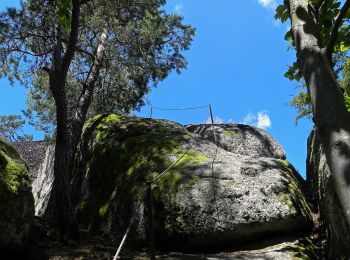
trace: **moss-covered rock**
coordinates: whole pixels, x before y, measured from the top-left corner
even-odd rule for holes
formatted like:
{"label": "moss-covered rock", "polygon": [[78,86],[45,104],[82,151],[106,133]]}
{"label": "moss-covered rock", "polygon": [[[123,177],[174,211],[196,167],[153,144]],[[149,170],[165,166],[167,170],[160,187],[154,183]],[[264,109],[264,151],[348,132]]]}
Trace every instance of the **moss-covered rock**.
{"label": "moss-covered rock", "polygon": [[[170,128],[167,121],[144,120],[134,117],[126,118],[113,115],[102,115],[90,120],[85,127],[83,141],[79,147],[78,162],[75,166],[73,177],[73,191],[82,191],[75,194],[76,202],[76,213],[82,225],[90,231],[99,231],[107,229],[115,223],[127,224],[134,201],[142,197],[145,187],[145,181],[155,177],[157,173],[169,167],[173,163],[169,156],[177,156],[182,153],[181,142],[188,133],[180,126],[174,124]],[[200,161],[205,160],[204,156],[193,152],[190,152],[183,157],[182,161],[167,174],[167,178],[162,179],[156,189],[161,192],[171,187],[175,188],[183,176],[179,173],[178,168],[190,168]],[[116,217],[121,219],[115,222],[107,220],[117,207],[119,212]]]}
{"label": "moss-covered rock", "polygon": [[175,249],[190,249],[212,247],[230,247],[232,243],[248,241],[267,235],[292,232],[310,227],[310,215],[301,187],[303,181],[295,170],[287,163],[277,158],[243,155],[231,152],[218,147],[214,143],[188,131],[181,125],[165,120],[142,119],[134,117],[122,117],[114,115],[101,115],[89,121],[85,127],[74,167],[72,187],[78,219],[82,227],[94,233],[109,235],[118,240],[128,225],[134,210],[136,214],[134,229],[131,235],[142,241],[145,235],[145,212],[144,208],[145,180],[153,179],[176,162],[174,166],[153,183],[157,244],[164,248]]}
{"label": "moss-covered rock", "polygon": [[27,167],[14,148],[0,140],[0,249],[13,249],[25,246],[29,236],[30,229],[34,215],[34,206],[29,173]]}

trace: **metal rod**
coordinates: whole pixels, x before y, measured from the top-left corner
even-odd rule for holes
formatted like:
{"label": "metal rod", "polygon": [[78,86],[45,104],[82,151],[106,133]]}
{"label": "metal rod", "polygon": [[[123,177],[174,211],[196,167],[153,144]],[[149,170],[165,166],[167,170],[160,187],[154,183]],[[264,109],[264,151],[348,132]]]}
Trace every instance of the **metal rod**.
{"label": "metal rod", "polygon": [[217,141],[215,131],[214,120],[213,116],[212,109],[211,105],[209,103],[209,109],[212,125],[213,135],[215,144],[217,145]]}
{"label": "metal rod", "polygon": [[149,247],[150,260],[155,260],[155,235],[154,228],[153,209],[153,201],[152,190],[151,181],[147,181],[146,183],[147,197],[146,195],[147,203],[148,223],[148,231]]}
{"label": "metal rod", "polygon": [[153,107],[151,107],[151,110],[149,118],[151,119],[153,114]]}

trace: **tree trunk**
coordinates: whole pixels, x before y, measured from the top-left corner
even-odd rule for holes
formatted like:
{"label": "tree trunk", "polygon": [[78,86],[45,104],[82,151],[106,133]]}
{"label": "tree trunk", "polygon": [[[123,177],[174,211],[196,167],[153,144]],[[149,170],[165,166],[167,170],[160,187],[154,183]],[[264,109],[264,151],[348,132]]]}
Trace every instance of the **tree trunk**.
{"label": "tree trunk", "polygon": [[71,198],[70,181],[70,171],[73,156],[68,124],[67,102],[66,97],[64,76],[59,77],[53,77],[50,80],[50,86],[56,90],[55,97],[57,121],[55,149],[54,174],[55,176],[48,206],[48,217],[58,224],[61,239],[65,239],[67,238],[77,240],[79,235],[77,222],[75,216]]}
{"label": "tree trunk", "polygon": [[72,203],[70,187],[70,171],[73,160],[73,152],[71,138],[68,125],[68,116],[66,94],[66,84],[69,68],[75,53],[75,49],[78,41],[80,9],[80,0],[72,0],[71,21],[70,25],[69,40],[64,51],[62,40],[62,33],[59,22],[55,25],[55,41],[52,53],[52,67],[49,72],[50,89],[54,98],[56,107],[56,118],[57,122],[56,133],[55,159],[54,166],[54,176],[53,185],[46,215],[57,223],[59,228],[59,234],[61,239],[72,239],[77,240],[79,236],[78,224],[76,220]]}
{"label": "tree trunk", "polygon": [[325,149],[326,156],[329,167],[334,180],[336,193],[341,205],[343,214],[349,227],[350,225],[350,117],[345,106],[343,95],[337,82],[324,48],[320,44],[317,24],[307,0],[287,0],[285,5],[289,8],[292,25],[293,36],[296,43],[299,68],[302,73],[307,85],[311,100],[313,112],[313,120],[320,133],[321,141]]}

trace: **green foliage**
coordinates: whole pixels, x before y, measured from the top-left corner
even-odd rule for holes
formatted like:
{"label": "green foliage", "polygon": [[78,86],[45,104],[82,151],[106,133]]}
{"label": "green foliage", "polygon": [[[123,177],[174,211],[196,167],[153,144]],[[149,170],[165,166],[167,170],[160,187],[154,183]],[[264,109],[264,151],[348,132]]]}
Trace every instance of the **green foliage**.
{"label": "green foliage", "polygon": [[344,98],[346,107],[350,113],[350,58],[347,58],[344,64],[342,72],[342,78],[340,81],[340,85],[341,87],[344,91]]}
{"label": "green foliage", "polygon": [[348,111],[350,112],[350,97],[346,92],[344,96],[345,100],[345,105]]}
{"label": "green foliage", "polygon": [[347,95],[350,95],[350,58],[347,58],[344,63],[342,73],[342,79],[340,81],[340,85],[341,87]]}
{"label": "green foliage", "polygon": [[20,115],[16,115],[12,114],[13,115],[0,116],[0,137],[1,137],[9,141],[23,141],[32,140],[32,136],[30,135],[22,135],[19,133],[23,132],[22,129],[25,122]]}
{"label": "green foliage", "polygon": [[0,171],[1,175],[0,182],[0,198],[4,198],[4,192],[8,195],[15,195],[24,183],[28,187],[30,187],[30,183],[28,170],[25,164],[20,160],[20,156],[18,154],[11,146],[0,140]]}
{"label": "green foliage", "polygon": [[[183,52],[189,49],[195,32],[192,26],[184,24],[182,16],[174,14],[167,14],[162,8],[165,0],[91,0],[81,2],[81,12],[78,43],[75,54],[68,73],[66,92],[67,96],[69,118],[72,118],[76,110],[79,98],[90,75],[90,69],[96,60],[96,53],[101,43],[100,38],[101,32],[107,30],[107,41],[104,47],[104,53],[94,87],[94,94],[88,114],[89,118],[102,112],[127,114],[144,104],[144,96],[155,87],[173,71],[179,72],[187,66]],[[0,14],[0,23],[8,33],[0,42],[0,75],[4,75],[13,80],[18,79],[29,87],[26,115],[31,123],[39,129],[51,134],[55,128],[55,106],[49,85],[49,78],[45,68],[52,68],[52,53],[57,26],[63,43],[67,43],[69,39],[72,0],[27,0],[21,6],[20,10],[8,10]],[[10,49],[16,46],[15,50]]]}
{"label": "green foliage", "polygon": [[277,6],[275,16],[275,20],[280,19],[283,23],[287,21],[289,17],[289,13],[285,5],[282,4],[282,5]]}
{"label": "green foliage", "polygon": [[283,75],[290,80],[295,80],[299,82],[300,81],[302,76],[301,75],[299,71],[299,69],[297,63],[298,62],[294,62],[291,67],[290,65],[288,69],[288,71]]}
{"label": "green foliage", "polygon": [[[350,47],[350,26],[349,22],[350,16],[350,11],[348,11],[345,18],[341,23],[340,29],[338,35],[332,54],[333,69],[335,73],[340,79],[339,83],[344,90],[344,100],[347,107],[350,108],[349,97],[350,92],[346,89],[350,88],[348,77],[350,67],[348,62],[346,63],[347,58]],[[342,1],[332,0],[328,1],[316,0],[309,0],[310,10],[312,10],[314,16],[318,23],[321,42],[319,43],[321,48],[326,47],[330,39],[332,28],[336,18],[339,13],[342,6]],[[297,110],[298,114],[296,120],[306,117],[311,119],[312,115],[311,101],[307,92],[302,88],[300,92],[288,103]],[[288,69],[284,76],[290,80],[294,80],[298,82],[302,81],[302,76],[299,70],[297,62],[294,62]],[[276,8],[275,17],[285,23],[289,18],[289,12],[286,6],[282,4]],[[291,30],[285,34],[285,40],[291,43],[291,47],[295,49],[295,44]]]}
{"label": "green foliage", "polygon": [[302,88],[304,88],[295,96],[294,96],[288,104],[293,107],[298,111],[298,113],[296,117],[296,123],[302,118],[306,117],[311,119],[312,115],[312,113],[311,100],[309,95],[305,88],[307,87],[303,86]]}
{"label": "green foliage", "polygon": [[63,28],[67,31],[70,31],[71,27],[70,29],[71,12],[72,2],[71,0],[56,0],[57,8],[57,12],[58,22],[62,28]]}

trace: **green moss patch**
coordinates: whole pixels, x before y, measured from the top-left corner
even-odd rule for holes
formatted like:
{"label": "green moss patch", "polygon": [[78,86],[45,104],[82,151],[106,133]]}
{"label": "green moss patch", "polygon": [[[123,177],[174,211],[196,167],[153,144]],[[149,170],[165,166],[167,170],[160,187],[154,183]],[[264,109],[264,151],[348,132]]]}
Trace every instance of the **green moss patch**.
{"label": "green moss patch", "polygon": [[[103,230],[110,210],[118,209],[119,214],[125,217],[125,221],[129,221],[127,216],[131,215],[130,206],[137,200],[143,198],[146,180],[152,180],[171,165],[178,158],[184,154],[183,144],[187,143],[188,132],[179,128],[168,126],[166,122],[160,120],[144,119],[133,117],[124,117],[113,115],[107,115],[97,118],[98,123],[89,120],[84,136],[85,144],[80,148],[83,160],[75,170],[80,178],[88,178],[88,193],[79,197],[76,203],[76,213],[83,226],[93,231]],[[154,194],[155,198],[166,192],[175,191],[180,183],[186,178],[195,182],[199,177],[190,175],[189,170],[199,166],[209,159],[201,154],[189,151],[180,161],[154,184]],[[80,189],[81,182],[77,181],[73,189]],[[87,176],[83,177],[86,172]]]}
{"label": "green moss patch", "polygon": [[30,234],[29,233],[30,228],[34,215],[34,203],[32,195],[28,169],[25,164],[20,158],[17,152],[8,144],[0,140],[0,248],[14,248],[25,245]]}
{"label": "green moss patch", "polygon": [[286,182],[278,188],[278,196],[281,202],[282,203],[288,206],[291,211],[293,208],[300,209],[302,214],[310,219],[311,219],[311,211],[307,202],[305,196],[300,187],[298,187],[298,181],[295,175],[295,169],[291,166],[287,160],[279,160],[281,167],[285,174]]}
{"label": "green moss patch", "polygon": [[235,136],[235,132],[231,130],[224,130],[223,135],[227,137],[231,137],[231,138]]}
{"label": "green moss patch", "polygon": [[319,259],[318,255],[317,254],[317,248],[309,238],[302,238],[304,239],[299,239],[297,244],[291,246],[288,248],[292,251],[293,259],[306,259],[304,260],[313,259]]}
{"label": "green moss patch", "polygon": [[16,194],[22,185],[30,187],[30,183],[28,170],[25,164],[21,161],[19,156],[15,149],[9,145],[1,141],[0,142],[0,171],[1,175],[0,182],[0,195],[3,199],[6,198],[6,195]]}

